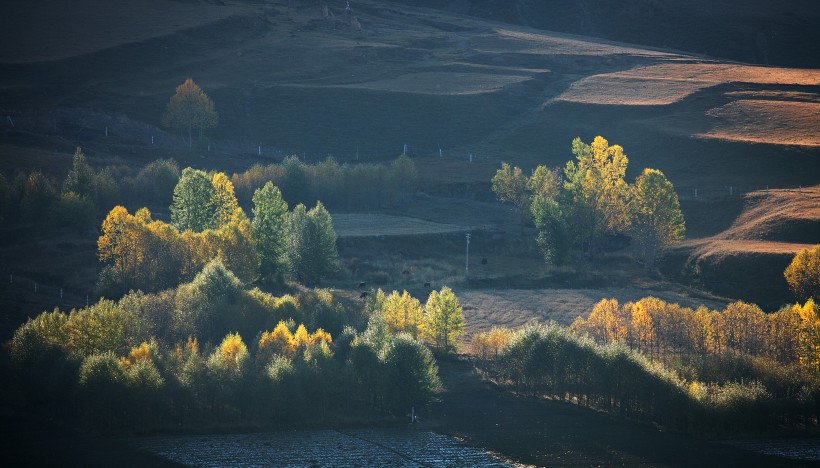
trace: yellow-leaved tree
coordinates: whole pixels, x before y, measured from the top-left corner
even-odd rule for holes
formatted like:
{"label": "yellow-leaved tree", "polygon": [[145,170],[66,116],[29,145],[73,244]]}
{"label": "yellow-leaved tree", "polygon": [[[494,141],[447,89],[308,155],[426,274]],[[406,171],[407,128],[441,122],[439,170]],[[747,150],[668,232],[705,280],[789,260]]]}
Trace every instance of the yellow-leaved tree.
{"label": "yellow-leaved tree", "polygon": [[194,130],[198,131],[201,137],[203,130],[216,127],[218,120],[218,116],[214,108],[213,102],[207,95],[190,77],[177,87],[176,92],[170,99],[162,118],[163,126],[187,131],[189,148],[192,146],[192,135]]}
{"label": "yellow-leaved tree", "polygon": [[629,197],[630,191],[624,177],[629,160],[620,145],[609,145],[608,141],[600,136],[596,136],[591,145],[585,144],[579,137],[572,141],[572,151],[577,161],[568,161],[564,169],[565,179],[564,186],[571,200],[572,214],[568,217],[573,227],[572,231],[578,236],[578,241],[592,256],[599,250],[604,236],[609,233],[624,232],[630,225]]}
{"label": "yellow-leaved tree", "polygon": [[797,296],[798,300],[806,301],[810,298],[820,299],[820,243],[809,249],[804,249],[797,253],[792,261],[784,271],[784,275],[793,293]]}
{"label": "yellow-leaved tree", "polygon": [[684,221],[678,198],[673,186],[661,171],[647,168],[637,177],[632,190],[631,206],[633,215],[633,231],[642,248],[645,269],[649,271],[654,268],[657,251],[662,247],[682,240],[685,233]]}
{"label": "yellow-leaved tree", "polygon": [[465,322],[462,309],[454,293],[450,288],[445,286],[439,291],[431,291],[425,306],[423,320],[421,324],[422,336],[433,343],[440,352],[447,352],[455,349],[455,339],[463,333]]}
{"label": "yellow-leaved tree", "polygon": [[412,297],[406,290],[399,294],[396,290],[387,296],[381,306],[382,313],[385,323],[392,333],[406,332],[411,334],[416,339],[418,336],[422,318],[422,307],[420,301]]}

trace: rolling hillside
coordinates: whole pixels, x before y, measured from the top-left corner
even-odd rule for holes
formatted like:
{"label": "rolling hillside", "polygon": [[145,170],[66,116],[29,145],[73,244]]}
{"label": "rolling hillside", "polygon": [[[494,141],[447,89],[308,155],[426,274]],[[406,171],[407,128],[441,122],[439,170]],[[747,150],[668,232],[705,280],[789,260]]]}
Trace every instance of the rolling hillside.
{"label": "rolling hillside", "polygon": [[[389,214],[442,223],[516,231],[488,210],[469,208],[464,200],[492,201],[488,181],[502,160],[527,168],[540,164],[560,166],[571,157],[570,141],[578,135],[588,142],[597,134],[623,146],[630,159],[629,181],[645,166],[661,169],[680,193],[691,236],[710,236],[726,228],[739,213],[743,194],[762,189],[789,189],[820,184],[820,69],[763,66],[706,57],[696,45],[692,53],[538,29],[542,25],[568,24],[563,30],[627,40],[666,23],[661,13],[678,11],[679,3],[642,2],[633,19],[623,16],[619,31],[638,24],[633,35],[598,34],[605,5],[590,1],[592,26],[573,29],[572,2],[558,2],[551,18],[533,2],[509,2],[490,12],[487,2],[449,2],[441,9],[375,0],[355,1],[347,12],[343,2],[302,1],[224,2],[157,0],[138,4],[121,0],[67,3],[51,0],[42,9],[29,2],[12,0],[0,22],[0,169],[7,176],[20,169],[38,168],[62,178],[76,146],[81,146],[94,166],[115,162],[136,167],[159,157],[174,157],[184,165],[235,172],[294,153],[312,163],[331,155],[343,162],[385,160],[402,152],[405,144],[420,170],[421,190],[438,198],[393,209]],[[177,135],[160,127],[160,115],[176,86],[191,76],[215,101],[221,124],[198,147],[188,152]],[[775,227],[745,224],[750,230],[765,229],[772,235],[755,238],[755,242],[790,241]],[[743,31],[756,26],[765,11],[762,2],[752,2]],[[733,245],[726,255],[776,248],[745,241]],[[647,32],[645,45],[685,48],[695,32],[674,43],[660,43]],[[815,10],[796,1],[783,6],[782,18],[801,10],[811,18]],[[767,53],[785,59],[768,62],[802,66],[781,53],[775,40]],[[802,210],[795,200],[783,199],[781,212]],[[698,16],[683,17],[682,25],[701,24]],[[687,248],[712,243],[691,238]],[[703,26],[714,37],[712,19]],[[769,268],[753,262],[743,268]],[[799,55],[813,57],[808,47]]]}

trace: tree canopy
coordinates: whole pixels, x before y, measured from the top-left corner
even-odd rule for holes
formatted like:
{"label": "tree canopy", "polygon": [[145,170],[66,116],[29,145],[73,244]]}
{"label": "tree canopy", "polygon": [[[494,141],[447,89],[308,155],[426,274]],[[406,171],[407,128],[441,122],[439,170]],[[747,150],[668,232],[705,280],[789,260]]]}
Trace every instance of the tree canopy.
{"label": "tree canopy", "polygon": [[801,300],[806,300],[810,298],[820,299],[820,243],[809,249],[804,249],[797,253],[791,262],[784,271],[784,275],[792,292]]}
{"label": "tree canopy", "polygon": [[569,218],[575,226],[573,230],[578,237],[578,241],[592,254],[598,249],[603,236],[608,233],[625,231],[629,226],[630,220],[628,205],[629,199],[629,188],[624,179],[628,159],[620,145],[609,145],[608,141],[598,135],[589,146],[578,138],[572,141],[572,152],[577,160],[567,162],[564,170],[565,178],[564,186],[572,202],[573,215]]}
{"label": "tree canopy", "polygon": [[176,88],[176,92],[170,99],[162,118],[162,124],[167,127],[187,131],[189,148],[192,144],[192,134],[195,129],[201,134],[203,130],[216,127],[219,120],[212,101],[207,94],[190,78]]}
{"label": "tree canopy", "polygon": [[427,339],[433,342],[438,350],[445,352],[455,349],[455,339],[463,333],[465,322],[462,310],[457,298],[451,289],[445,286],[439,291],[431,291],[425,306],[425,315],[422,325],[422,335]]}
{"label": "tree canopy", "polygon": [[285,261],[285,254],[288,214],[288,205],[282,197],[280,190],[269,181],[263,187],[255,191],[252,200],[254,205],[253,210],[252,234],[260,259],[260,274],[269,279],[276,279],[283,274],[282,268]]}
{"label": "tree canopy", "polygon": [[188,167],[184,169],[178,183],[174,189],[173,202],[170,208],[172,223],[181,231],[189,230],[195,232],[200,232],[215,227],[215,191],[211,180],[205,172]]}
{"label": "tree canopy", "polygon": [[637,178],[632,190],[631,208],[633,213],[633,231],[637,239],[643,248],[644,267],[648,270],[653,269],[657,250],[662,246],[681,241],[685,233],[684,221],[678,198],[673,186],[660,170],[646,168]]}

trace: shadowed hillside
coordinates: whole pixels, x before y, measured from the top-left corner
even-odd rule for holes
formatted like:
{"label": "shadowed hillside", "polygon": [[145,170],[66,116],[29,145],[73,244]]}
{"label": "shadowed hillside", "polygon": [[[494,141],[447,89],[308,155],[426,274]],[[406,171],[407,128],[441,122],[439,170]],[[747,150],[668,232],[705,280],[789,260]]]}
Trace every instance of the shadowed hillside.
{"label": "shadowed hillside", "polygon": [[647,0],[625,1],[583,0],[560,0],[540,1],[518,0],[500,2],[491,0],[449,1],[410,0],[401,2],[483,17],[489,19],[568,33],[579,34],[651,46],[678,49],[721,58],[760,64],[806,67],[820,66],[820,31],[815,27],[820,19],[820,7],[813,0],[790,0],[774,2],[766,0],[733,0],[716,2],[705,0]]}

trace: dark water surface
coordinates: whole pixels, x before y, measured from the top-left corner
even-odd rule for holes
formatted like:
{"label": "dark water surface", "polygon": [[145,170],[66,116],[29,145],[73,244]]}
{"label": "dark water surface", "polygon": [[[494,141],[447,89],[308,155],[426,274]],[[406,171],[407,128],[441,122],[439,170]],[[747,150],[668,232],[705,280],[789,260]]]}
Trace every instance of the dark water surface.
{"label": "dark water surface", "polygon": [[505,467],[514,465],[480,449],[468,446],[454,438],[432,432],[410,428],[390,428],[385,429],[323,430],[270,432],[262,433],[150,437],[127,439],[130,444],[182,464],[207,467],[305,466],[397,466],[404,467],[427,466],[466,466]]}

